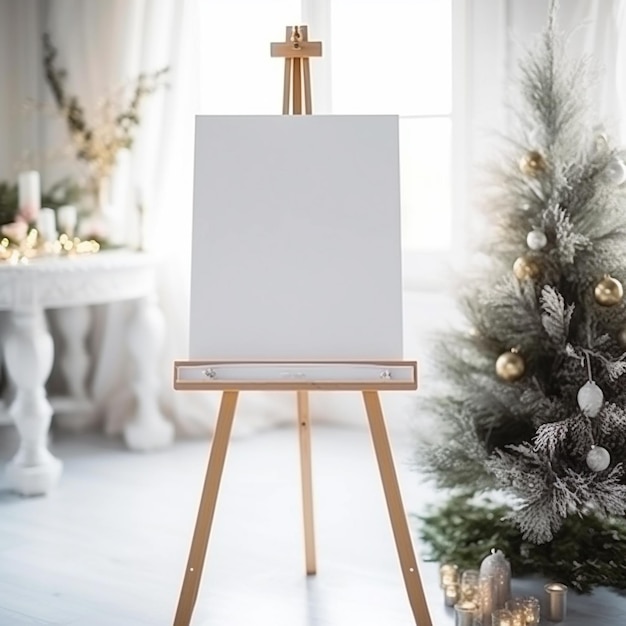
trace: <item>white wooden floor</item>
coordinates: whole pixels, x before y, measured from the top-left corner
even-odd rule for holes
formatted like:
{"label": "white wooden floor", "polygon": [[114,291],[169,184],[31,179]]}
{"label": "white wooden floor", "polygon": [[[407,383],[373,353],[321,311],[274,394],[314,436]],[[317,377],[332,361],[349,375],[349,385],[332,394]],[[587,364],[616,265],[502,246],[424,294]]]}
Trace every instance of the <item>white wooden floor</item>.
{"label": "white wooden floor", "polygon": [[[294,426],[233,442],[228,455],[214,527],[193,624],[197,626],[407,626],[414,625],[401,579],[369,435],[364,430],[314,426],[313,445],[318,571],[316,578],[304,576],[297,433]],[[172,624],[208,453],[208,442],[183,442],[162,453],[143,455],[126,451],[120,442],[96,434],[56,434],[53,449],[66,462],[61,487],[47,498],[23,499],[0,488],[0,626],[163,626]],[[571,598],[568,626],[625,626],[626,600],[604,589],[591,598]],[[417,511],[432,498],[408,465],[410,445],[397,431],[392,437],[402,490],[408,510]],[[453,626],[453,616],[443,608],[434,564],[424,564],[423,571],[435,626]],[[11,426],[0,427],[0,461],[5,462],[13,454],[16,438]],[[543,580],[519,582],[524,592],[540,596]]]}

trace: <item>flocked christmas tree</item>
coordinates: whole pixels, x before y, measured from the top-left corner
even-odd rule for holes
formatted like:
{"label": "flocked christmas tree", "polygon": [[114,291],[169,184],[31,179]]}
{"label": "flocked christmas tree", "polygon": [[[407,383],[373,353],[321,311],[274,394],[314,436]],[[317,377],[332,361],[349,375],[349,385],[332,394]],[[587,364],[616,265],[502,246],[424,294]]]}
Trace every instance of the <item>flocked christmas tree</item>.
{"label": "flocked christmas tree", "polygon": [[[438,485],[461,492],[438,511],[424,518],[423,534],[437,558],[451,558],[474,567],[492,546],[508,549],[515,575],[535,571],[557,577],[583,592],[601,583],[626,589],[626,305],[623,286],[626,282],[626,170],[623,153],[601,129],[587,98],[592,89],[586,60],[567,60],[562,38],[555,32],[556,1],[551,3],[546,31],[520,64],[519,103],[515,108],[517,128],[497,162],[493,190],[484,201],[490,232],[480,248],[484,260],[475,276],[467,276],[460,301],[468,321],[468,331],[449,332],[435,350],[447,392],[427,399],[446,434],[442,441],[418,450],[419,467],[434,477]],[[478,505],[469,496],[494,490],[504,493],[506,504]]]}

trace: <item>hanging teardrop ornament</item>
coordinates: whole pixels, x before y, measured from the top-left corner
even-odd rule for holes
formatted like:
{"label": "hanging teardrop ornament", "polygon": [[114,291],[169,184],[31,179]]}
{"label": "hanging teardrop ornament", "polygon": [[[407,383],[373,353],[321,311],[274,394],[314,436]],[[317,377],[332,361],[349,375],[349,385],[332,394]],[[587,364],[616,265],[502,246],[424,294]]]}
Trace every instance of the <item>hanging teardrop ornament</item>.
{"label": "hanging teardrop ornament", "polygon": [[603,392],[597,384],[593,381],[590,358],[588,352],[585,351],[585,362],[587,370],[588,380],[579,390],[577,396],[577,400],[579,407],[586,417],[595,418],[601,410],[604,400]]}
{"label": "hanging teardrop ornament", "polygon": [[580,408],[584,415],[593,418],[597,416],[601,409],[604,401],[603,393],[599,386],[593,381],[587,381],[579,390],[577,396],[577,401]]}

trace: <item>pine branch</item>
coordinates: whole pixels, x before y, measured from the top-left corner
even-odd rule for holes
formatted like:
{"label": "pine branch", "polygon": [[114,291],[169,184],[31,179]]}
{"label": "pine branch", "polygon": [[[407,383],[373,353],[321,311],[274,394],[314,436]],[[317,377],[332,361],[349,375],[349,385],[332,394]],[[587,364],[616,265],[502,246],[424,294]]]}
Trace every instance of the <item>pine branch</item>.
{"label": "pine branch", "polygon": [[603,518],[590,513],[584,516],[571,515],[564,520],[561,528],[549,543],[535,545],[526,541],[518,529],[507,517],[508,507],[488,499],[479,503],[468,494],[452,495],[442,506],[434,507],[425,515],[418,517],[420,537],[430,548],[427,559],[458,564],[463,569],[476,569],[493,548],[501,549],[509,560],[515,577],[540,574],[548,579],[563,582],[576,592],[586,594],[598,587],[608,587],[624,591],[626,587],[626,520],[622,518]]}
{"label": "pine branch", "polygon": [[562,346],[566,344],[569,333],[569,327],[574,309],[573,305],[566,306],[563,298],[554,287],[548,285],[543,288],[541,293],[540,300],[542,312],[541,320],[544,328],[548,335],[557,346]]}

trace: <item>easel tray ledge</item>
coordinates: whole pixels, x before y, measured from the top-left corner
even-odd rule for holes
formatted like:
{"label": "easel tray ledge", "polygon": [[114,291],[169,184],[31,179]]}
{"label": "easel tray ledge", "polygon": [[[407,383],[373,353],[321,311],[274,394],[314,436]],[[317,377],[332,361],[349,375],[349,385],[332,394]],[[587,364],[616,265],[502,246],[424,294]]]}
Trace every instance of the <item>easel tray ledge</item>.
{"label": "easel tray ledge", "polygon": [[296,360],[267,361],[259,360],[179,360],[174,362],[174,390],[282,390],[286,391],[303,390],[417,390],[417,361],[391,360],[302,361]]}

